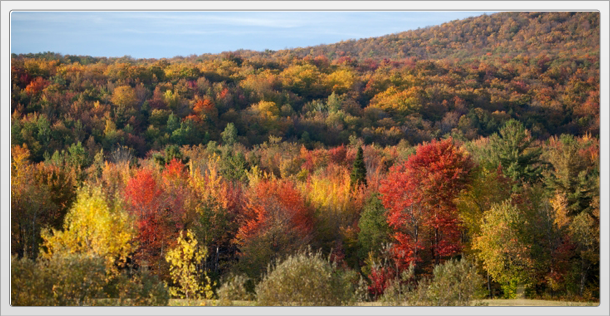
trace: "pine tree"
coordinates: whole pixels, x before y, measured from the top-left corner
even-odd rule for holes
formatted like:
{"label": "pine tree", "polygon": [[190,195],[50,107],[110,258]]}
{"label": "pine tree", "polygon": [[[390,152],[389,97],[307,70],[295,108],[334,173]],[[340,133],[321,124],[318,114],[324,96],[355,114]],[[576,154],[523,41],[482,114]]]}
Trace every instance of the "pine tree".
{"label": "pine tree", "polygon": [[361,146],[358,150],[356,158],[353,167],[351,175],[351,183],[353,187],[357,186],[361,184],[367,185],[366,174],[367,173],[363,157],[363,150]]}
{"label": "pine tree", "polygon": [[542,162],[540,157],[542,153],[541,148],[532,146],[533,141],[529,132],[520,121],[511,120],[500,130],[499,134],[495,134],[491,137],[492,147],[492,154],[495,165],[501,165],[504,174],[516,181],[533,183],[539,180],[542,175]]}
{"label": "pine tree", "polygon": [[375,193],[368,201],[362,212],[362,215],[358,223],[360,231],[358,235],[358,242],[360,246],[360,257],[365,258],[371,250],[380,250],[383,244],[391,241],[391,232],[386,219],[386,210],[383,205],[378,193]]}

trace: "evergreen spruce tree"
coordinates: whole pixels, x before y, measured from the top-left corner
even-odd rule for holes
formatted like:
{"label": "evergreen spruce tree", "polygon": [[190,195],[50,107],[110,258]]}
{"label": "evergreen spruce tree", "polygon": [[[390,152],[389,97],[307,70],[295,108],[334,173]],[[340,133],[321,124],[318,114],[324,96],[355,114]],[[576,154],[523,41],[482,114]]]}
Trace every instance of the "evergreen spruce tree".
{"label": "evergreen spruce tree", "polygon": [[492,161],[495,166],[501,165],[504,172],[507,176],[519,182],[526,182],[533,183],[541,179],[543,168],[543,162],[541,158],[542,151],[540,147],[536,147],[532,146],[533,141],[529,132],[520,121],[511,120],[500,130],[499,134],[492,135],[491,139]]}
{"label": "evergreen spruce tree", "polygon": [[351,183],[352,187],[362,184],[367,185],[366,174],[366,168],[364,163],[363,154],[363,150],[361,146],[358,150],[356,158],[354,163],[351,174]]}
{"label": "evergreen spruce tree", "polygon": [[363,210],[360,218],[358,224],[360,231],[358,234],[359,256],[361,259],[365,259],[369,252],[381,250],[384,244],[391,241],[391,230],[386,219],[386,211],[379,197],[379,193],[375,193],[368,200]]}

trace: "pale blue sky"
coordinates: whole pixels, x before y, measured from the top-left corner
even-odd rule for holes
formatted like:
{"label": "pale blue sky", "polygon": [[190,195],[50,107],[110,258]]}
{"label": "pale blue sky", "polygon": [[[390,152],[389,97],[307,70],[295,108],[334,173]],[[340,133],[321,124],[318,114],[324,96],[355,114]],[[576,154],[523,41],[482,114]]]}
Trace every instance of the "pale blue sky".
{"label": "pale blue sky", "polygon": [[343,40],[380,36],[433,25],[483,14],[482,12],[392,12],[13,12],[11,16],[11,53],[35,53],[49,51],[64,54],[114,57],[128,55],[137,58],[155,58],[196,55],[242,49],[261,50],[269,49],[274,50],[334,43]]}

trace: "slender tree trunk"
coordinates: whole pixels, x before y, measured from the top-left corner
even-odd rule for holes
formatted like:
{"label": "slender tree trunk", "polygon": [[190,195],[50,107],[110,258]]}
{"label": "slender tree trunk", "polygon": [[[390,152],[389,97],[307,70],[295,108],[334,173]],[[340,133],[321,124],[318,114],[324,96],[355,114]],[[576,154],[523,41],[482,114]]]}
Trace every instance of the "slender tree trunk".
{"label": "slender tree trunk", "polygon": [[584,289],[586,281],[586,277],[588,268],[586,267],[585,266],[585,259],[583,258],[581,258],[581,271],[580,290],[580,295],[582,298],[584,291]]}
{"label": "slender tree trunk", "polygon": [[438,252],[439,238],[438,232],[438,228],[435,228],[434,231],[434,262],[438,265],[440,260]]}
{"label": "slender tree trunk", "polygon": [[216,250],[216,257],[215,268],[215,272],[218,272],[219,266],[219,248],[217,245]]}
{"label": "slender tree trunk", "polygon": [[36,214],[35,212],[32,222],[32,228],[31,253],[32,258],[33,260],[36,253],[35,248],[36,241],[35,234],[36,228],[35,230],[36,222]]}
{"label": "slender tree trunk", "polygon": [[488,271],[487,274],[487,283],[489,294],[490,299],[493,299],[493,293],[491,287],[490,275]]}
{"label": "slender tree trunk", "polygon": [[416,224],[415,229],[415,252],[414,250],[415,258],[419,257],[418,256],[418,249],[419,251],[417,244],[418,246],[418,227]]}
{"label": "slender tree trunk", "polygon": [[23,258],[27,257],[28,254],[27,249],[27,234],[28,234],[25,223],[22,225],[20,227],[22,233],[21,234],[20,243],[22,255],[22,259]]}

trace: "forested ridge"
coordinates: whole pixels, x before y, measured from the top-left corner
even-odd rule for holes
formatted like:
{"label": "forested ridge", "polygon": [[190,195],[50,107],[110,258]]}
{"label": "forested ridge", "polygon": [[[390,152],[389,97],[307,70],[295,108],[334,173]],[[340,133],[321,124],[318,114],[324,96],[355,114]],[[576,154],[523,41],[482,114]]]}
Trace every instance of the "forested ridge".
{"label": "forested ridge", "polygon": [[[469,305],[474,297],[514,297],[523,290],[528,297],[598,300],[599,296],[599,13],[496,13],[381,37],[279,51],[241,51],[159,59],[110,58],[43,53],[11,56],[11,152],[12,298],[16,305],[88,305],[105,303],[144,305],[167,304],[168,298],[239,300],[257,300],[259,304],[336,305],[375,300],[388,304],[431,305]],[[273,291],[304,277],[326,292],[323,301],[306,287],[280,299]],[[83,289],[79,277],[92,281]],[[28,285],[44,289],[35,295]]]}

